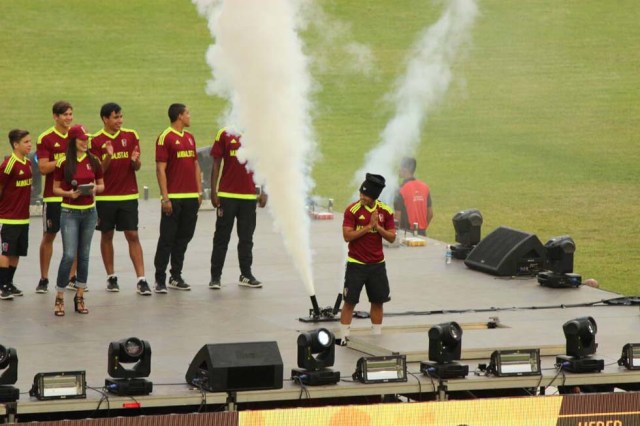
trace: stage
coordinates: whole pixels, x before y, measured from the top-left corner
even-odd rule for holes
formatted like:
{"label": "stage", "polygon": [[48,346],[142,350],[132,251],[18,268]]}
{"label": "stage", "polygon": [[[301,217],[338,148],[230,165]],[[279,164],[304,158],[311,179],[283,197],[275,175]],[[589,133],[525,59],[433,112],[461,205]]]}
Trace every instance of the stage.
{"label": "stage", "polygon": [[[290,405],[299,399],[332,399],[387,394],[447,396],[447,392],[640,382],[640,372],[627,370],[617,364],[623,344],[638,341],[638,306],[614,306],[598,303],[620,295],[593,288],[552,289],[539,286],[535,278],[501,279],[469,269],[458,259],[447,265],[444,260],[445,243],[429,239],[423,247],[391,247],[385,249],[392,301],[386,305],[382,336],[369,335],[369,319],[354,318],[349,346],[337,346],[334,370],[340,371],[343,380],[334,385],[305,388],[307,393],[289,379],[291,369],[296,367],[298,332],[323,327],[338,333],[338,322],[306,323],[298,319],[308,316],[311,302],[268,212],[260,209],[254,241],[254,274],[264,283],[261,289],[240,287],[237,283],[239,272],[235,245],[238,239],[232,238],[220,290],[209,290],[209,266],[215,217],[208,205],[199,212],[196,234],[188,248],[183,276],[193,289],[187,292],[168,289],[169,293],[143,297],[135,293],[135,278],[123,235],[118,233],[114,239],[120,293],[105,292],[106,280],[99,247],[100,233],[93,235],[87,303],[89,315],[73,313],[73,292],[66,291],[66,317],[53,317],[54,292],[52,283],[48,295],[34,293],[39,276],[38,251],[41,235],[41,217],[31,218],[29,257],[22,259],[14,280],[25,296],[1,302],[2,328],[0,344],[17,349],[19,360],[18,388],[22,391],[17,408],[17,415],[95,410],[103,394],[88,388],[87,399],[40,401],[27,395],[35,374],[41,372],[86,370],[87,386],[101,389],[107,376],[107,348],[110,342],[133,336],[149,341],[152,349],[152,395],[135,398],[142,408],[196,406],[206,403],[225,405],[226,393],[202,393],[185,382],[185,373],[196,352],[207,343],[276,341],[284,363],[284,387],[280,390],[237,392],[238,409],[247,403],[282,402]],[[332,220],[311,221],[311,241],[316,295],[321,307],[333,306],[341,286],[345,251],[341,230],[341,212]],[[438,381],[419,373],[419,361],[427,359],[428,344],[427,331],[432,325],[455,320],[463,326],[462,363],[469,365],[470,375],[464,379]],[[598,326],[596,358],[604,359],[605,369],[600,373],[581,374],[559,373],[554,367],[555,355],[564,353],[563,322],[582,316],[594,316]],[[517,377],[496,377],[473,373],[479,363],[486,363],[493,349],[541,348],[543,376]],[[363,384],[350,379],[360,356],[385,355],[394,352],[407,355],[409,376],[405,383]],[[158,200],[140,200],[140,236],[144,251],[147,280],[153,284],[153,259],[159,226],[160,204]],[[57,236],[49,281],[55,281],[62,244]],[[132,398],[109,396],[110,410],[120,408]],[[356,310],[369,311],[365,293]],[[489,321],[499,326],[487,328]],[[484,236],[492,230],[483,229]]]}

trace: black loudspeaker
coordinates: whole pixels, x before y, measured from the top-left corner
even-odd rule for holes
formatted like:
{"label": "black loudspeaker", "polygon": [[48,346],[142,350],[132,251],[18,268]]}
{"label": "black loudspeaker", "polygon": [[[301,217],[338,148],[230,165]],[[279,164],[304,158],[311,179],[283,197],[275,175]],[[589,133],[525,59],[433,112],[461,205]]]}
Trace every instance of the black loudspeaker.
{"label": "black loudspeaker", "polygon": [[283,363],[277,343],[273,341],[263,342],[233,343],[225,344],[208,344],[203,346],[195,356],[188,369],[185,378],[188,383],[210,392],[229,392],[255,390],[278,389],[283,388]]}
{"label": "black loudspeaker", "polygon": [[470,268],[498,276],[536,275],[543,268],[545,257],[545,249],[541,242],[536,235],[516,230],[506,227],[499,227],[486,236],[469,254],[464,263]]}

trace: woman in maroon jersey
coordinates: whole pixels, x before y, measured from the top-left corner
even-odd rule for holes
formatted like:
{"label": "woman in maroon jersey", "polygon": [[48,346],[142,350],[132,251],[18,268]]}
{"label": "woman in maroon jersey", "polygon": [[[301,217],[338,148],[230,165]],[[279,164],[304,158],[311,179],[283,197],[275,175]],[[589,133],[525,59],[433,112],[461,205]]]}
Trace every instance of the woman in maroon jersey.
{"label": "woman in maroon jersey", "polygon": [[63,243],[63,254],[58,271],[56,287],[57,292],[54,312],[55,316],[64,316],[64,292],[67,284],[69,272],[77,252],[78,263],[76,288],[76,295],[74,299],[74,310],[81,314],[89,313],[84,300],[84,293],[87,282],[91,241],[97,221],[97,215],[95,205],[95,194],[104,191],[103,173],[99,160],[88,151],[89,136],[81,125],[75,125],[70,128],[66,157],[57,163],[54,175],[53,191],[55,195],[63,197],[61,208],[61,231]]}

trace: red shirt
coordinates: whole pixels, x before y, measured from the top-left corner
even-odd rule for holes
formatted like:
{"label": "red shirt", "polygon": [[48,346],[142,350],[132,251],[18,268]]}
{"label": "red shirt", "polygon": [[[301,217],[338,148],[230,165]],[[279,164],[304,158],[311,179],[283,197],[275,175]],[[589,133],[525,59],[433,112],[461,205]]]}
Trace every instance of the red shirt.
{"label": "red shirt", "polygon": [[[65,157],[68,139],[67,134],[61,134],[53,127],[52,127],[41,134],[38,139],[36,152],[38,159],[45,159],[56,162]],[[43,195],[43,201],[48,202],[54,201],[59,203],[63,198],[53,195],[53,173],[48,173],[45,178],[45,185]]]}
{"label": "red shirt", "polygon": [[221,129],[217,135],[211,150],[210,155],[215,159],[222,159],[222,167],[217,184],[217,193],[219,197],[247,199],[257,199],[256,188],[253,178],[253,172],[246,170],[246,162],[241,164],[236,155],[238,150],[241,146],[241,135],[233,133],[226,129]]}
{"label": "red shirt", "polygon": [[[96,171],[92,166],[87,153],[79,157],[75,173],[71,179],[76,181],[78,186],[85,184],[96,183],[97,180],[103,177],[101,166]],[[88,209],[95,205],[94,195],[81,195],[75,199],[67,197],[62,198],[62,207],[76,209]],[[64,174],[64,166],[67,159],[63,159],[56,164],[56,168],[54,172],[54,179],[61,182],[60,186],[63,190],[68,191],[72,189],[71,185],[66,182]]]}
{"label": "red shirt", "polygon": [[[371,208],[365,206],[358,201],[351,204],[347,207],[344,213],[343,226],[357,230],[367,226],[370,222],[372,214],[377,211],[379,224],[389,231],[395,229],[395,227],[392,208],[377,199],[375,207]],[[384,256],[381,235],[374,230],[348,243],[348,262],[372,264],[373,263],[380,263],[384,261]]]}
{"label": "red shirt", "polygon": [[7,224],[28,224],[30,215],[29,207],[30,203],[32,179],[32,170],[30,160],[26,157],[21,161],[13,152],[12,155],[6,158],[0,166],[0,184],[3,188],[2,195],[0,199],[0,223]]}
{"label": "red shirt", "polygon": [[198,184],[196,180],[196,170],[197,158],[195,138],[191,133],[185,130],[181,133],[169,126],[158,138],[156,144],[156,162],[167,162],[166,168],[167,186],[169,198],[198,198]]}
{"label": "red shirt", "polygon": [[103,129],[91,138],[91,152],[102,161],[108,155],[105,148],[106,142],[110,141],[113,148],[113,153],[111,160],[107,169],[104,173],[104,177],[105,191],[95,197],[97,201],[118,201],[135,199],[139,198],[135,167],[131,159],[131,155],[137,146],[139,150],[139,138],[136,130],[121,129],[114,135],[109,134]]}
{"label": "red shirt", "polygon": [[402,207],[403,212],[401,224],[401,228],[413,229],[413,224],[418,223],[418,230],[425,230],[428,228],[427,217],[427,208],[430,204],[430,193],[429,186],[425,183],[414,178],[406,180],[398,190],[402,198]]}

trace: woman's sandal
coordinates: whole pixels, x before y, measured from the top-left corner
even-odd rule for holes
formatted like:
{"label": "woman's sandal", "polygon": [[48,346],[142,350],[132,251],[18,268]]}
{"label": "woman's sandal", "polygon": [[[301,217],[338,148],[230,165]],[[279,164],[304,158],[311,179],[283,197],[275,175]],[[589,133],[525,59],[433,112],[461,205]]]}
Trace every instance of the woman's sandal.
{"label": "woman's sandal", "polygon": [[54,310],[54,315],[57,316],[63,316],[65,315],[64,304],[64,298],[56,297],[55,301]]}
{"label": "woman's sandal", "polygon": [[81,314],[87,314],[90,312],[89,311],[86,307],[84,302],[84,298],[81,296],[77,296],[75,297],[74,298],[74,304],[75,312],[77,312]]}

